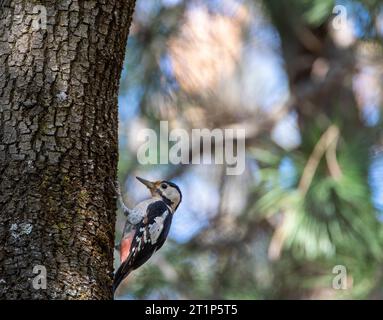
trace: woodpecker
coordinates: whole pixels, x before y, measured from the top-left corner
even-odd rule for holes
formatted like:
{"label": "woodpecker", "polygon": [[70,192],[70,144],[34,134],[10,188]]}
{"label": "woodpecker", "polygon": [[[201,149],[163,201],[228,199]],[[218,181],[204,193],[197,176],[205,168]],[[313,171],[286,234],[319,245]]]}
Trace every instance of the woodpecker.
{"label": "woodpecker", "polygon": [[118,185],[116,191],[120,204],[126,217],[127,217],[120,244],[120,266],[114,275],[113,293],[122,281],[134,270],[142,265],[158,250],[162,247],[168,235],[172,221],[173,215],[182,200],[182,193],[177,185],[168,181],[161,181],[151,182],[139,177],[135,177],[151,191],[151,198],[143,201],[136,205],[133,209],[129,209],[124,203],[122,199],[120,190]]}

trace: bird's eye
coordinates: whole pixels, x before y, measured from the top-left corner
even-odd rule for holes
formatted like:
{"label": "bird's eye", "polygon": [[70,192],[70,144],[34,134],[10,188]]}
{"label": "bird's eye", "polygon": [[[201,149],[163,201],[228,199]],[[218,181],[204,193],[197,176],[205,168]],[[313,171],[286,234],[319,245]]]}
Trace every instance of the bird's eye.
{"label": "bird's eye", "polygon": [[164,190],[165,188],[166,190],[167,186],[166,184],[162,184],[161,186]]}

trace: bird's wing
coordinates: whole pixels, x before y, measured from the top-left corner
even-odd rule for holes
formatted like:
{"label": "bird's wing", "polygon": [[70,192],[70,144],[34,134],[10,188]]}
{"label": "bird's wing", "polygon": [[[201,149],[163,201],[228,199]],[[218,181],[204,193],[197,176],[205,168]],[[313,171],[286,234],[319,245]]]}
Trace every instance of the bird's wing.
{"label": "bird's wing", "polygon": [[172,219],[172,215],[169,210],[169,209],[163,201],[157,201],[150,204],[147,208],[147,212],[146,216],[139,224],[135,226],[134,233],[131,240],[127,239],[126,241],[130,241],[129,245],[129,254],[123,254],[127,257],[116,272],[113,286],[115,290],[124,278],[133,270],[139,267],[147,261],[152,255],[156,251],[162,246],[166,239],[169,232]]}
{"label": "bird's wing", "polygon": [[137,227],[147,215],[148,213],[148,206],[152,203],[156,201],[152,199],[148,199],[141,202],[137,205],[130,211],[124,227],[122,237],[118,248],[120,252],[120,263],[122,263],[126,260],[130,253],[132,242],[136,232]]}

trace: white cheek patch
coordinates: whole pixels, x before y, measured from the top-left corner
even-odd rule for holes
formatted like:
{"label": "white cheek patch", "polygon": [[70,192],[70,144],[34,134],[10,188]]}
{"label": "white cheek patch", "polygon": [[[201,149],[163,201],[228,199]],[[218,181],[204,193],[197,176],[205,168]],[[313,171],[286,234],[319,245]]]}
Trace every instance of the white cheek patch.
{"label": "white cheek patch", "polygon": [[163,215],[154,219],[154,223],[150,225],[149,226],[149,232],[151,243],[154,244],[156,243],[164,227],[164,222],[168,214],[168,210],[166,210]]}
{"label": "white cheek patch", "polygon": [[171,189],[168,195],[168,198],[174,203],[178,202],[179,200],[179,196],[177,191],[173,189]]}

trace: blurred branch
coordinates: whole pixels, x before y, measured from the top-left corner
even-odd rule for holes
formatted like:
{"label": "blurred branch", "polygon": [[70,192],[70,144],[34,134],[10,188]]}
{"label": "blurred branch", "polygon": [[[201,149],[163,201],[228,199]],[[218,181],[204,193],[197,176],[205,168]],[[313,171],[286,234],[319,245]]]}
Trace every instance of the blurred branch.
{"label": "blurred branch", "polygon": [[[342,173],[336,157],[336,148],[339,137],[339,130],[337,126],[331,125],[322,135],[315,146],[313,151],[308,160],[305,166],[299,183],[298,188],[302,193],[304,197],[309,189],[319,164],[325,154],[327,165],[331,175],[335,179],[339,179]],[[287,226],[286,221],[287,221],[286,216],[294,213],[286,211],[282,213],[282,218],[279,224],[275,230],[270,243],[268,251],[268,256],[270,260],[275,260],[279,259],[287,234],[286,229]]]}
{"label": "blurred branch", "polygon": [[330,172],[334,178],[338,178],[341,172],[336,157],[335,152],[336,144],[339,138],[339,130],[337,126],[331,125],[323,134],[315,146],[313,151],[309,158],[303,171],[303,173],[299,183],[298,189],[305,195],[310,187],[311,183],[321,159],[326,152],[331,148],[329,152],[326,156],[327,162]]}

